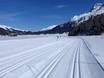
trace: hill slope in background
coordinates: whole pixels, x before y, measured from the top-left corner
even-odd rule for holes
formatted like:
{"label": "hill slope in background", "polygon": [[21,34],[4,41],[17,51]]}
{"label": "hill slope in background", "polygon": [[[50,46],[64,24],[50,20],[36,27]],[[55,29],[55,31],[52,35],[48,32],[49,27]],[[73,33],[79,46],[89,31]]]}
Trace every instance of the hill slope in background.
{"label": "hill slope in background", "polygon": [[72,26],[73,28],[70,32],[69,30],[69,35],[99,35],[104,32],[104,4],[100,3],[96,3],[98,4],[95,4],[93,8],[90,12],[82,14],[78,16],[74,16],[71,20],[72,23],[73,21],[73,25]]}
{"label": "hill slope in background", "polygon": [[58,25],[51,25],[53,26],[49,26],[40,30],[41,31],[50,30],[56,27]]}
{"label": "hill slope in background", "polygon": [[103,33],[104,31],[104,14],[100,14],[102,15],[92,16],[88,19],[88,20],[81,23],[77,25],[74,25],[77,27],[72,27],[74,28],[70,31],[69,32],[69,36],[72,35],[72,36],[75,35],[99,35]]}
{"label": "hill slope in background", "polygon": [[59,33],[60,34],[68,32],[72,30],[71,23],[69,22],[66,23],[58,25],[55,27],[49,30],[45,30],[36,32],[33,33],[35,34],[58,34]]}
{"label": "hill slope in background", "polygon": [[32,32],[31,31],[27,31],[19,29],[13,28],[9,26],[4,25],[0,25],[0,35],[5,35],[14,36],[21,35],[32,34]]}
{"label": "hill slope in background", "polygon": [[44,28],[41,30],[36,32],[26,31],[21,30],[9,27],[7,27],[3,25],[0,26],[0,35],[23,35],[32,34],[36,35],[37,33],[37,35],[42,34],[55,34],[70,33],[67,35],[71,36],[82,35],[99,35],[103,33],[104,31],[104,4],[102,3],[96,3],[91,10],[92,11],[90,11],[86,13],[75,16],[69,21],[63,24],[50,26],[46,28]]}
{"label": "hill slope in background", "polygon": [[71,20],[72,21],[69,21],[63,24],[58,25],[55,27],[49,30],[45,30],[37,32],[34,32],[34,34],[54,34],[58,33],[63,34],[61,33],[69,32],[69,36],[78,35],[98,35],[104,32],[104,4],[102,3],[96,3],[91,10],[92,11],[90,11],[87,13],[82,14],[78,16],[74,16]]}

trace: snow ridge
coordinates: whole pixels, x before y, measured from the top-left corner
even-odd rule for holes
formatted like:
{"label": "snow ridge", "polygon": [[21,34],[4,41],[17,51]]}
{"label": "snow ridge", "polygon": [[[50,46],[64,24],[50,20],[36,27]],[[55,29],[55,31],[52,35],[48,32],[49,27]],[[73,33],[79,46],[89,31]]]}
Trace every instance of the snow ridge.
{"label": "snow ridge", "polygon": [[81,23],[82,22],[86,21],[92,16],[94,16],[99,15],[104,13],[104,4],[102,3],[96,3],[91,11],[87,13],[82,14],[78,16],[77,15],[72,18],[71,21],[76,23],[77,24]]}
{"label": "snow ridge", "polygon": [[4,25],[0,25],[0,28],[2,28],[6,30],[9,29],[13,28],[12,27]]}
{"label": "snow ridge", "polygon": [[27,31],[25,30],[24,30],[16,28],[10,26],[4,25],[0,25],[0,28],[2,28],[6,30],[10,30],[11,31],[16,30],[23,31]]}
{"label": "snow ridge", "polygon": [[50,30],[56,27],[58,25],[51,25],[53,26],[49,26],[46,28],[41,29],[41,31]]}

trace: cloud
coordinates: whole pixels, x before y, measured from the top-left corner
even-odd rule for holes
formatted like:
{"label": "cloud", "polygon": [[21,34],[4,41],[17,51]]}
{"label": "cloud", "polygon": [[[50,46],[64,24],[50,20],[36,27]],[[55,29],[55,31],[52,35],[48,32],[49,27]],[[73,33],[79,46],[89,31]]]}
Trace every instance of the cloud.
{"label": "cloud", "polygon": [[60,9],[68,7],[68,5],[58,5],[54,8]]}
{"label": "cloud", "polygon": [[53,19],[62,19],[62,16],[56,15],[48,15],[46,16],[42,16],[42,18]]}
{"label": "cloud", "polygon": [[12,13],[0,13],[0,19],[5,20],[14,20],[15,17],[21,14],[20,12],[16,12]]}

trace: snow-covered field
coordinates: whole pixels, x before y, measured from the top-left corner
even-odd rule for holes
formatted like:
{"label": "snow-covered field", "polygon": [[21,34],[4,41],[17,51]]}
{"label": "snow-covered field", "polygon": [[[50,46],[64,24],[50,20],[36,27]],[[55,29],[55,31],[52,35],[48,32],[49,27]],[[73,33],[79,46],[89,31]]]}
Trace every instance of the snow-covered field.
{"label": "snow-covered field", "polygon": [[103,36],[79,37],[69,37],[65,36],[59,37],[55,35],[53,36],[48,36],[50,35],[45,36],[41,35],[42,36],[29,36],[11,37],[0,37],[0,78],[104,78],[104,49],[104,38]]}

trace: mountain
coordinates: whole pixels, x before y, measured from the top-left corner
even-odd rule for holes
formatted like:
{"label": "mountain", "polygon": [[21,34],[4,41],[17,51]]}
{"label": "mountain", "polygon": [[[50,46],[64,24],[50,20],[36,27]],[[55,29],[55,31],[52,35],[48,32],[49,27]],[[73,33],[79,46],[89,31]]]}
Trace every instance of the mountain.
{"label": "mountain", "polygon": [[[52,29],[47,29],[47,27],[45,30],[34,32],[34,34],[55,34],[59,33],[60,34],[68,32],[72,29],[71,24],[72,23],[68,22],[63,24],[57,25],[56,26],[51,28]],[[48,27],[50,28],[50,26]]]}
{"label": "mountain", "polygon": [[49,26],[46,28],[41,29],[40,31],[50,30],[56,27],[58,25],[51,25],[53,26]]}
{"label": "mountain", "polygon": [[75,35],[99,35],[104,32],[104,4],[102,3],[99,3],[95,4],[91,11],[87,13],[82,14],[78,16],[74,16],[71,20],[71,21],[73,24],[72,25],[73,29],[70,31],[69,32],[69,36],[72,35],[72,36]]}
{"label": "mountain", "polygon": [[21,35],[32,34],[32,32],[30,31],[21,30],[16,28],[13,28],[9,26],[4,25],[0,25],[0,35],[4,35],[13,36]]}
{"label": "mountain", "polygon": [[58,33],[62,34],[60,33],[65,33],[69,32],[68,36],[69,34],[69,36],[80,35],[98,35],[104,32],[104,4],[102,3],[96,3],[93,7],[89,12],[85,13],[75,16],[69,21],[63,24],[58,25],[54,27],[53,27],[50,29],[49,30],[47,29],[44,30],[44,28],[42,31],[34,32],[34,34],[54,34]]}
{"label": "mountain", "polygon": [[71,20],[62,24],[58,25],[53,25],[46,28],[44,28],[41,30],[36,32],[26,31],[21,30],[17,29],[2,25],[0,27],[0,35],[22,35],[33,34],[37,35],[42,34],[56,34],[60,33],[58,34],[66,33],[70,33],[67,35],[71,36],[82,35],[99,35],[103,33],[104,33],[104,4],[102,3],[96,3],[93,7],[89,12],[74,16],[75,17],[71,18]]}
{"label": "mountain", "polygon": [[93,7],[91,11],[80,15],[78,16],[74,16],[71,20],[71,21],[76,23],[77,24],[81,23],[88,20],[93,16],[96,16],[101,14],[104,13],[104,4],[102,3],[96,3]]}

